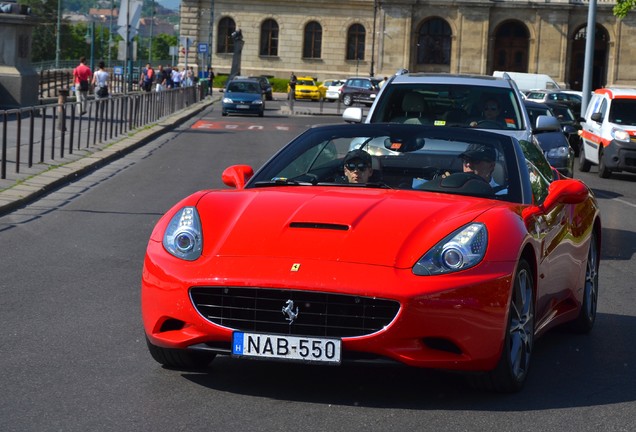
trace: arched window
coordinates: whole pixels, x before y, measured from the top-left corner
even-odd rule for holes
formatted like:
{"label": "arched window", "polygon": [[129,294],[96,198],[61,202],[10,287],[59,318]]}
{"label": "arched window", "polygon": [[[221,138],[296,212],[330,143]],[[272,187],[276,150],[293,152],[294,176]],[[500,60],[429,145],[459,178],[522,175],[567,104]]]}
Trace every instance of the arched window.
{"label": "arched window", "polygon": [[228,17],[224,17],[219,21],[217,29],[217,53],[233,53],[234,46],[233,39],[231,36],[236,29],[236,25],[233,19]]}
{"label": "arched window", "polygon": [[322,34],[322,26],[317,22],[313,21],[308,23],[305,27],[304,35],[303,54],[303,58],[321,58]]}
{"label": "arched window", "polygon": [[432,18],[425,21],[420,27],[418,32],[417,55],[417,64],[433,64],[450,65],[451,43],[451,29],[447,22],[440,18]]}
{"label": "arched window", "polygon": [[347,34],[347,43],[346,60],[364,60],[365,56],[365,40],[366,32],[364,27],[360,24],[354,24],[349,27]]}
{"label": "arched window", "polygon": [[266,19],[261,26],[261,31],[260,50],[259,54],[262,56],[278,56],[278,47],[279,27],[276,21],[271,19]]}

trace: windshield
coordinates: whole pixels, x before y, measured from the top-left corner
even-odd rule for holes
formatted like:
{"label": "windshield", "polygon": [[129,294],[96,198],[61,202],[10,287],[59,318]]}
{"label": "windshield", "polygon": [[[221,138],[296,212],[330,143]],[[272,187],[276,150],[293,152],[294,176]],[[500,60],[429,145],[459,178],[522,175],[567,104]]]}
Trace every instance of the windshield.
{"label": "windshield", "polygon": [[630,126],[636,126],[636,99],[614,99],[612,102],[609,117],[609,121],[616,124]]}
{"label": "windshield", "polygon": [[261,91],[259,84],[255,82],[232,82],[228,85],[227,92],[230,93],[234,92],[251,93],[260,93]]}
{"label": "windshield", "polygon": [[[315,128],[303,134],[280,152],[253,177],[247,187],[282,186],[306,186],[329,185],[344,187],[376,187],[417,191],[431,191],[493,198],[518,202],[521,193],[516,159],[512,142],[514,138],[477,131],[404,125],[377,124],[367,125]],[[486,174],[477,182],[477,175],[467,176],[468,159],[474,160],[473,168],[479,164],[484,168],[478,175]],[[351,179],[349,171],[368,171],[368,176],[362,182]],[[445,186],[457,178],[459,183],[452,187]],[[469,187],[463,187],[463,181],[474,180]]]}
{"label": "windshield", "polygon": [[523,125],[521,108],[518,103],[512,88],[499,88],[453,84],[418,84],[408,84],[392,85],[386,89],[374,110],[373,117],[369,122],[383,122],[410,123],[440,126],[475,127],[480,129],[521,130]]}

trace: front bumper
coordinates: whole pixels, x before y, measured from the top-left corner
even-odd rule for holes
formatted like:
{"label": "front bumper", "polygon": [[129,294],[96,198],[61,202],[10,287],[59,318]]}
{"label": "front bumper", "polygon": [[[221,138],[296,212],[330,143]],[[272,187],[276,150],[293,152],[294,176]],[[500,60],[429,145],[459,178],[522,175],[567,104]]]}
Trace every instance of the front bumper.
{"label": "front bumper", "polygon": [[602,156],[606,167],[613,171],[625,171],[627,172],[636,173],[636,143],[632,137],[632,141],[628,143],[620,141],[612,140],[608,145],[603,148],[603,154]]}
{"label": "front bumper", "polygon": [[[410,269],[399,269],[338,262],[309,261],[302,264],[303,272],[289,273],[289,259],[273,258],[252,259],[234,258],[216,258],[207,262],[183,262],[165,253],[161,244],[150,242],[142,276],[142,313],[145,331],[151,343],[165,348],[192,349],[206,349],[228,355],[233,329],[213,323],[196,310],[190,297],[190,287],[258,287],[347,294],[353,296],[394,300],[400,304],[399,312],[389,325],[371,334],[342,338],[344,357],[365,355],[391,359],[410,366],[456,370],[492,370],[500,356],[506,326],[514,263],[484,263],[461,274],[429,277],[414,276]],[[277,273],[274,268],[287,269]]]}

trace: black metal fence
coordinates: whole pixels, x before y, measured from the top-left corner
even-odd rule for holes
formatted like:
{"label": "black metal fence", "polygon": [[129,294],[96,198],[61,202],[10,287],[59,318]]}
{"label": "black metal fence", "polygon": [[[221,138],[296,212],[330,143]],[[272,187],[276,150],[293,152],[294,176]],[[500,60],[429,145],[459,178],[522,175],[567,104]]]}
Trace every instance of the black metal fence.
{"label": "black metal fence", "polygon": [[1,146],[0,163],[0,190],[4,188],[1,181],[10,178],[13,182],[31,174],[35,165],[57,165],[78,158],[125,135],[134,130],[156,122],[203,99],[206,88],[202,86],[192,86],[156,92],[138,92],[116,95],[97,100],[92,98],[86,101],[86,113],[82,115],[77,101],[65,102],[62,95],[57,104],[43,105],[25,108],[0,111]]}

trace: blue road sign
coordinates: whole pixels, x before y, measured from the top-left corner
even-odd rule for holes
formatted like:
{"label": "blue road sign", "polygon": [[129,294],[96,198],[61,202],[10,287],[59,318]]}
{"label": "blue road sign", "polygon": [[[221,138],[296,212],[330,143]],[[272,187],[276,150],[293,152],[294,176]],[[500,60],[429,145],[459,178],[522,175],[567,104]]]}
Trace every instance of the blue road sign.
{"label": "blue road sign", "polygon": [[198,53],[207,53],[208,51],[208,44],[206,43],[199,43],[198,46]]}

